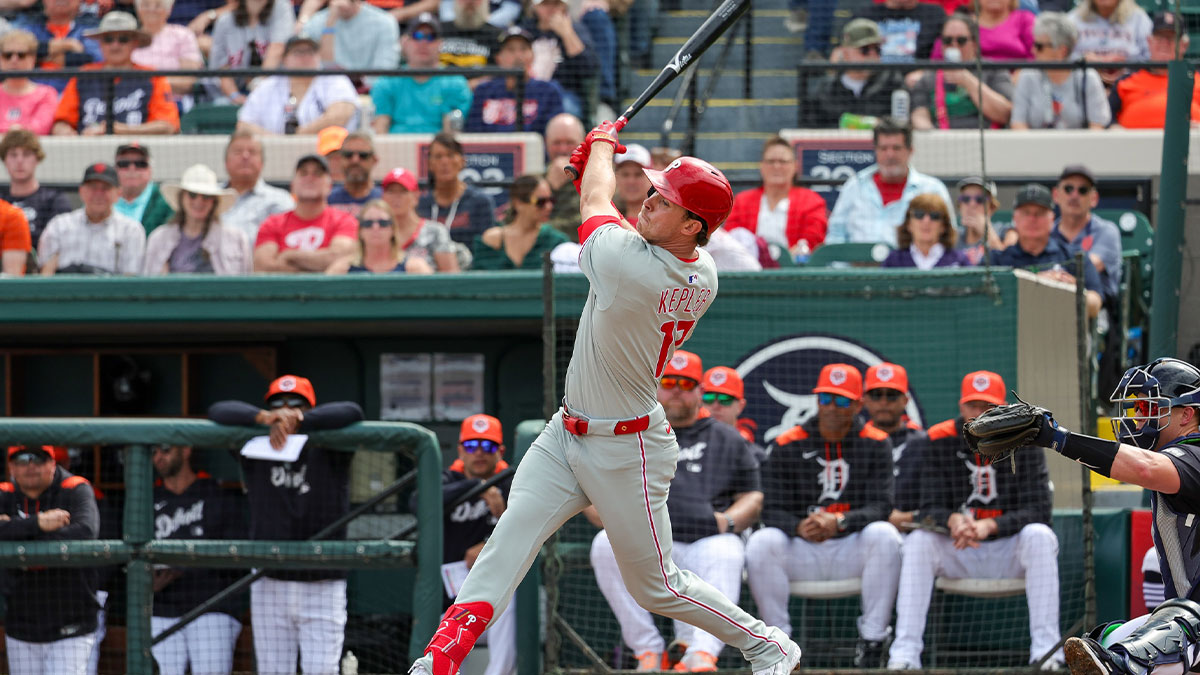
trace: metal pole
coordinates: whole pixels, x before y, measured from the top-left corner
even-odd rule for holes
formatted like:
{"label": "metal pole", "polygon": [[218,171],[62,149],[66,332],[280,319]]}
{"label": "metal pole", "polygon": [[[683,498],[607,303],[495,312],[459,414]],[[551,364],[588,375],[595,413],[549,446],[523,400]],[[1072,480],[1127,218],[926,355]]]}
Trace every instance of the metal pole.
{"label": "metal pole", "polygon": [[[127,564],[126,613],[127,630],[126,643],[127,673],[148,673],[153,671],[151,618],[153,598],[151,565],[147,561],[134,559]],[[123,521],[124,541],[132,546],[140,546],[153,539],[152,466],[148,445],[132,445],[126,450],[124,475],[127,488]]]}
{"label": "metal pole", "polygon": [[557,378],[556,357],[557,347],[555,287],[553,269],[550,252],[544,252],[543,257],[543,282],[542,286],[543,300],[543,417],[548,420],[553,416],[559,406],[557,398]]}
{"label": "metal pole", "polygon": [[[1091,434],[1093,410],[1091,392],[1091,377],[1089,341],[1089,321],[1086,308],[1086,289],[1084,285],[1084,252],[1078,252],[1075,257],[1074,270],[1075,274],[1077,361],[1078,393],[1080,400],[1080,425]],[[1093,494],[1090,487],[1091,469],[1082,465],[1082,501],[1081,522],[1083,538],[1084,590],[1084,614],[1085,626],[1094,626],[1097,620],[1097,604],[1095,578],[1093,507]]]}
{"label": "metal pole", "polygon": [[1168,65],[1168,99],[1163,139],[1160,189],[1153,255],[1152,310],[1150,316],[1149,359],[1175,355],[1178,350],[1178,321],[1179,313],[1182,245],[1182,234],[1184,229],[1190,119],[1190,104],[1193,86],[1193,74],[1185,60],[1175,60]]}

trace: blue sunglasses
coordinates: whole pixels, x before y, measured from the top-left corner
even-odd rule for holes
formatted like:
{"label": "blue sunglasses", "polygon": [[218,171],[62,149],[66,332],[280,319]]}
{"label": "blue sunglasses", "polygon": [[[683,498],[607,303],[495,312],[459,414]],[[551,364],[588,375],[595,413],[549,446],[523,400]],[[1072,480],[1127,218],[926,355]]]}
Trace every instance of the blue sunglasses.
{"label": "blue sunglasses", "polygon": [[826,392],[822,392],[818,394],[818,401],[819,405],[828,405],[832,403],[839,408],[849,408],[854,400],[844,395],[836,395]]}
{"label": "blue sunglasses", "polygon": [[411,33],[410,36],[414,41],[431,42],[436,40],[438,36],[431,31],[422,30],[418,30]]}
{"label": "blue sunglasses", "polygon": [[468,453],[473,454],[479,451],[489,454],[495,454],[500,448],[500,444],[489,440],[466,440],[461,442],[463,449]]}

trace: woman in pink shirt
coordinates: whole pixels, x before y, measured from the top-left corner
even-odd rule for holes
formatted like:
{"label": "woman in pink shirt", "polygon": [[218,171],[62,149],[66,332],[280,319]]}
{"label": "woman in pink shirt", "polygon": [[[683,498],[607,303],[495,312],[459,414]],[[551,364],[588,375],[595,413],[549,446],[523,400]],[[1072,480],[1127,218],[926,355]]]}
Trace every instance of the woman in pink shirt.
{"label": "woman in pink shirt", "polygon": [[980,53],[984,59],[997,60],[1031,60],[1033,56],[1033,25],[1036,18],[1031,12],[1019,9],[1019,0],[980,0],[980,13],[978,17]]}
{"label": "woman in pink shirt", "polygon": [[[59,96],[52,86],[35,83],[24,77],[15,78],[9,77],[0,82],[0,134],[14,128],[25,128],[39,135],[44,135],[50,132]],[[17,29],[4,34],[0,39],[0,71],[36,69],[37,39],[28,31]]]}
{"label": "woman in pink shirt", "polygon": [[[175,0],[137,0],[134,6],[143,31],[152,36],[152,43],[146,47],[136,49],[132,55],[132,61],[137,65],[164,70],[203,68],[203,60],[195,34],[185,26],[167,23]],[[196,81],[196,77],[168,77],[168,81],[174,94],[181,96],[190,94]]]}

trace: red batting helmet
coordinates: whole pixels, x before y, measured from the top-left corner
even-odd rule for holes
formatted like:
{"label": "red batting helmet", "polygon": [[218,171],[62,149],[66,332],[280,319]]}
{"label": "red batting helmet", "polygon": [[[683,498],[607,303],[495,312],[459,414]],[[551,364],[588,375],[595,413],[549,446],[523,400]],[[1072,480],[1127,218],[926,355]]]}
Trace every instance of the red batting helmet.
{"label": "red batting helmet", "polygon": [[703,160],[691,157],[682,157],[673,161],[662,171],[643,169],[656,191],[669,201],[693,213],[706,223],[710,233],[720,227],[729,215],[732,208],[733,196],[730,184],[722,172]]}

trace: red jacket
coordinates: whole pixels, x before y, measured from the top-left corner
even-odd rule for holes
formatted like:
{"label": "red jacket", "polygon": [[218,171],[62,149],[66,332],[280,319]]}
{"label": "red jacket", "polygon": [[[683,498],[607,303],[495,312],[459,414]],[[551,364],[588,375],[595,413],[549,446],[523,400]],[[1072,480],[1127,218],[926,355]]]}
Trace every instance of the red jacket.
{"label": "red jacket", "polygon": [[[802,238],[807,240],[812,250],[822,243],[826,235],[828,217],[825,201],[813,191],[802,187],[792,187],[789,191],[789,204],[785,234],[789,248]],[[739,193],[734,200],[732,211],[725,224],[727,230],[740,227],[756,233],[760,207],[764,190],[760,187]]]}

